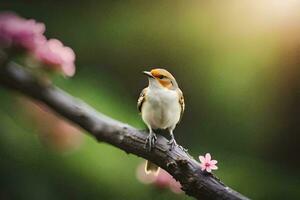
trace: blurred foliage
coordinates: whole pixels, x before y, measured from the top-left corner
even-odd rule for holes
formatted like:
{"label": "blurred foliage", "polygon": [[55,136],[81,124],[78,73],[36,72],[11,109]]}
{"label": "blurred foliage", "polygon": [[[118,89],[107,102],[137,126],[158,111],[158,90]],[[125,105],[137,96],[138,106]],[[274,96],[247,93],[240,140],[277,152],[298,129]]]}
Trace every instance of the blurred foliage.
{"label": "blurred foliage", "polygon": [[[157,66],[166,68],[175,75],[185,96],[187,108],[181,123],[175,131],[176,137],[180,144],[189,148],[190,153],[196,157],[209,151],[219,161],[216,175],[229,186],[254,199],[300,199],[300,174],[297,170],[300,166],[300,162],[296,153],[300,151],[299,141],[300,121],[300,23],[300,4],[293,0],[262,0],[192,1],[188,2],[178,1],[89,1],[82,2],[19,0],[7,1],[0,1],[0,10],[11,10],[27,18],[33,18],[46,24],[46,34],[49,38],[56,37],[75,50],[77,57],[77,72],[74,78],[67,80],[57,77],[55,83],[72,94],[84,100],[103,113],[134,126],[145,128],[136,110],[136,100],[140,91],[148,83],[140,72]],[[76,149],[62,152],[44,147],[39,139],[40,130],[36,128],[36,121],[26,114],[26,110],[16,94],[1,88],[0,127],[0,199],[162,199],[191,199],[183,195],[176,195],[138,182],[135,175],[136,168],[142,159],[132,155],[128,155],[113,147],[103,143],[99,144],[88,136],[84,136],[82,144]]]}

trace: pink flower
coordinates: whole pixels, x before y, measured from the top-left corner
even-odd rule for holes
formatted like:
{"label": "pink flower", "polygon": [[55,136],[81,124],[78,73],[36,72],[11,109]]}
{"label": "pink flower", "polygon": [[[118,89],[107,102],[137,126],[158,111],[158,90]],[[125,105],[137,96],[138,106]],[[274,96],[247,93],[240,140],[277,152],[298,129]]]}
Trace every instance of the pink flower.
{"label": "pink flower", "polygon": [[181,184],[177,181],[166,171],[162,169],[161,168],[154,182],[154,185],[159,188],[168,188],[173,192],[177,194],[179,194],[183,192],[181,189]]}
{"label": "pink flower", "polygon": [[75,72],[75,67],[74,63],[75,59],[75,55],[72,49],[63,45],[59,40],[55,39],[50,39],[45,43],[39,46],[38,47],[34,53],[36,57],[42,64],[46,65],[49,69],[53,69],[61,72],[67,76],[73,76]]}
{"label": "pink flower", "polygon": [[10,47],[20,48],[28,50],[34,50],[39,44],[44,43],[46,39],[43,34],[45,31],[45,25],[42,23],[38,23],[32,19],[29,20],[22,18],[15,14],[10,12],[0,13],[0,46],[7,48]]}
{"label": "pink flower", "polygon": [[154,185],[159,188],[165,188],[169,187],[171,182],[172,182],[173,177],[167,172],[164,170],[160,169],[159,173],[156,176],[156,178],[154,182]]}
{"label": "pink flower", "polygon": [[153,183],[156,187],[161,188],[168,188],[173,192],[177,194],[178,194],[182,193],[181,186],[181,184],[177,181],[166,171],[162,169],[161,168],[156,177],[156,178]]}
{"label": "pink flower", "polygon": [[146,184],[152,184],[156,187],[160,189],[169,189],[173,192],[177,194],[179,194],[183,192],[181,189],[181,184],[177,181],[166,171],[162,169],[160,169],[157,175],[153,174],[154,173],[148,174],[146,174],[145,171],[145,163],[143,163],[138,166],[136,174],[138,180],[143,183]]}
{"label": "pink flower", "polygon": [[29,20],[22,18],[15,14],[10,12],[0,13],[0,48],[15,48],[25,50],[31,55],[39,62],[37,66],[43,67],[51,71],[58,71],[62,73],[67,76],[73,76],[75,72],[75,67],[74,63],[75,59],[75,55],[72,49],[63,45],[59,40],[55,39],[51,39],[47,41],[46,37],[43,35],[45,31],[45,27],[43,23],[38,23],[34,20],[31,19]]}
{"label": "pink flower", "polygon": [[170,181],[170,185],[169,187],[172,192],[178,194],[183,193],[182,189],[181,189],[182,187],[180,183],[173,178],[171,182]]}
{"label": "pink flower", "polygon": [[206,171],[210,173],[212,170],[216,170],[219,168],[215,165],[217,164],[217,160],[211,160],[211,156],[210,153],[206,153],[205,157],[203,156],[199,156],[199,159],[201,163],[200,166],[202,171],[206,170]]}
{"label": "pink flower", "polygon": [[46,146],[56,151],[65,152],[69,152],[75,150],[79,148],[83,141],[83,135],[79,129],[66,121],[65,121],[57,116],[49,109],[46,106],[39,103],[30,101],[29,99],[23,98],[18,98],[18,102],[24,112],[25,116],[36,126],[37,133],[38,139],[39,137],[41,143]]}

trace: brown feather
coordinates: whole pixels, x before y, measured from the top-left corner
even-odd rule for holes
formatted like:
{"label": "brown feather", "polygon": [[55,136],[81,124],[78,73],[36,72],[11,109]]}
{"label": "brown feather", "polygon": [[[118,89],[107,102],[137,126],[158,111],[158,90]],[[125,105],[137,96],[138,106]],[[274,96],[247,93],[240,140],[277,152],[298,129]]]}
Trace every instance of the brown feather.
{"label": "brown feather", "polygon": [[182,92],[178,87],[177,91],[179,96],[179,103],[181,107],[180,120],[179,118],[178,124],[181,120],[185,109],[185,104],[184,97]]}
{"label": "brown feather", "polygon": [[146,174],[154,173],[152,174],[157,175],[160,169],[160,167],[153,163],[147,160],[146,161],[145,170]]}
{"label": "brown feather", "polygon": [[140,94],[140,95],[137,102],[137,107],[139,111],[140,112],[141,112],[143,104],[146,98],[146,93],[148,89],[148,87],[146,88],[144,88]]}

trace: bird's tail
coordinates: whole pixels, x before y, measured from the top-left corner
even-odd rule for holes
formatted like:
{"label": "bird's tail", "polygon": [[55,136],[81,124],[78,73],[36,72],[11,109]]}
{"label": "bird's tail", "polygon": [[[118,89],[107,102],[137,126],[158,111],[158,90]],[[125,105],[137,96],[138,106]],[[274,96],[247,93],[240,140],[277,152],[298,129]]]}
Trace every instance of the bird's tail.
{"label": "bird's tail", "polygon": [[156,175],[158,174],[160,167],[159,167],[155,164],[147,160],[146,162],[145,169],[146,174],[148,174],[152,173]]}

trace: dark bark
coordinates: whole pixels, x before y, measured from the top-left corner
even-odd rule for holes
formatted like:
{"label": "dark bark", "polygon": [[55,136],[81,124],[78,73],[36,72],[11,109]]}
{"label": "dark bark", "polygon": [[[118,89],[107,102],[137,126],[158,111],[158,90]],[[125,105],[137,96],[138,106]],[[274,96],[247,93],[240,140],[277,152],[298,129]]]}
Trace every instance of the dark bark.
{"label": "dark bark", "polygon": [[0,69],[0,84],[11,89],[16,90],[27,96],[39,101],[43,103],[68,120],[84,129],[91,135],[95,137],[98,141],[103,141],[123,150],[128,153],[131,153],[151,161],[167,171],[177,180],[181,183],[182,187],[186,194],[202,200],[217,199],[228,199],[232,200],[236,199],[243,200],[248,199],[237,192],[224,185],[220,180],[209,173],[202,172],[199,167],[199,163],[188,154],[177,147],[170,151],[167,141],[164,137],[158,136],[157,144],[151,153],[144,148],[147,132],[139,130],[128,125],[113,119],[98,112],[80,100],[71,96],[60,89],[48,83],[38,80],[22,67],[14,63],[10,63]]}

